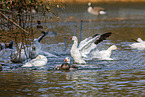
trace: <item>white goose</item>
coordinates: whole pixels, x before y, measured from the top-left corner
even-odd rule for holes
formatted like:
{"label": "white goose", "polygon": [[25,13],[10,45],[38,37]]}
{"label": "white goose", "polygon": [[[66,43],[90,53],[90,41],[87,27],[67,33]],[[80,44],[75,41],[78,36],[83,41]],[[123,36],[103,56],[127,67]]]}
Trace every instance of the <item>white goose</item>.
{"label": "white goose", "polygon": [[[40,48],[41,50],[41,46],[40,42],[43,38],[43,37],[47,35],[47,33],[43,32],[42,33],[44,34],[37,39],[34,39],[33,45],[31,47],[27,48],[27,47],[24,49],[18,50],[20,51],[16,50],[12,51],[10,56],[10,60],[14,63],[22,63],[28,59],[29,58],[36,58],[38,56],[39,52]],[[19,49],[21,47],[22,43],[20,43],[19,45]]]}
{"label": "white goose", "polygon": [[130,44],[131,48],[141,50],[145,49],[145,41],[144,41],[140,38],[139,37],[136,41],[135,39],[136,43],[134,43]]}
{"label": "white goose", "polygon": [[90,1],[88,4],[88,6],[89,6],[87,11],[90,13],[94,15],[106,14],[106,12],[104,8],[100,7],[93,7]]}
{"label": "white goose", "polygon": [[96,44],[97,44],[104,40],[111,35],[111,32],[106,33],[101,35],[95,34],[94,36],[87,38],[84,40],[80,42],[79,47],[78,44],[78,40],[76,36],[73,36],[71,39],[75,42],[73,44],[70,52],[72,57],[73,58],[75,63],[84,64],[86,64],[85,60],[82,58],[85,57],[87,58],[87,56],[90,52],[92,49],[96,48]]}
{"label": "white goose", "polygon": [[57,56],[48,52],[46,52],[42,50],[41,51],[41,46],[40,42],[43,38],[44,37],[49,33],[47,32],[41,32],[44,34],[37,39],[34,39],[33,45],[29,48],[29,56],[31,59],[36,58],[40,53],[40,55],[44,55],[50,57],[57,57]]}
{"label": "white goose", "polygon": [[[33,59],[37,57],[39,55],[44,55],[50,57],[57,57],[57,56],[52,54],[48,52],[46,52],[42,50],[41,51],[41,46],[40,42],[43,38],[44,37],[49,33],[43,32],[42,33],[44,34],[37,39],[34,39],[33,43],[30,47],[25,49],[26,50],[22,49],[21,50],[19,53],[17,50],[16,50],[11,53],[10,57],[12,62],[15,63],[24,63],[22,62],[26,61],[27,58],[29,58]],[[19,46],[20,48],[22,44],[20,44]]]}
{"label": "white goose", "polygon": [[38,67],[43,66],[47,64],[47,58],[46,57],[42,55],[38,55],[36,58],[31,60],[23,65],[22,67],[30,67],[37,66]]}
{"label": "white goose", "polygon": [[112,60],[114,59],[110,58],[112,51],[118,49],[116,46],[117,45],[114,45],[110,46],[107,50],[103,50],[98,52],[98,49],[97,51],[93,51],[91,52],[92,58],[98,58],[104,60]]}
{"label": "white goose", "polygon": [[78,40],[76,36],[74,36],[71,38],[74,42],[70,51],[71,55],[74,60],[75,63],[86,64],[86,63],[82,58],[82,54],[78,47]]}

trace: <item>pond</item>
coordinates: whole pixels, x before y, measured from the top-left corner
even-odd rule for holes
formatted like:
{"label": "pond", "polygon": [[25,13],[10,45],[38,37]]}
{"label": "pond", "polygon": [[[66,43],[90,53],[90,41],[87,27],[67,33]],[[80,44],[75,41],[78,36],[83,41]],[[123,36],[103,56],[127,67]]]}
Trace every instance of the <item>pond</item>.
{"label": "pond", "polygon": [[[145,15],[144,6],[145,2],[127,3],[123,3],[117,2],[115,3],[98,3],[93,5],[97,6],[101,6],[107,9],[107,15],[103,16],[96,16],[92,15],[87,12],[87,4],[79,4],[67,5],[65,9],[60,11],[60,19],[65,20],[60,22],[52,22],[42,23],[42,25],[47,27],[51,30],[57,32],[57,36],[51,36],[47,35],[41,42],[43,48],[42,49],[46,51],[54,54],[58,56],[57,58],[52,58],[48,57],[48,61],[46,66],[41,67],[23,68],[19,66],[22,64],[15,64],[10,61],[10,53],[12,50],[8,49],[1,51],[0,62],[3,66],[3,71],[0,72],[0,96],[6,96],[10,97],[21,96],[28,96],[51,97],[56,97],[54,96],[63,97],[75,97],[73,96],[82,97],[110,96],[130,96],[128,97],[137,96],[141,96],[145,95],[145,54],[144,50],[132,49],[129,45],[134,42],[130,39],[136,39],[140,37],[145,41]],[[68,71],[54,70],[55,65],[62,64],[65,57],[69,56],[71,59],[71,63],[73,63],[73,60],[70,54],[70,50],[73,42],[68,38],[74,35],[75,29],[76,26],[76,35],[80,40],[80,20],[84,20],[82,26],[82,39],[84,39],[95,34],[102,34],[106,32],[112,32],[112,35],[106,40],[102,42],[97,45],[97,49],[102,50],[106,49],[112,45],[116,45],[119,49],[113,51],[111,57],[115,60],[101,60],[97,59],[87,60],[87,64],[82,67],[81,69]],[[65,48],[64,37],[66,37],[67,43]],[[68,19],[72,19],[72,21],[64,21]],[[42,34],[39,32],[36,38]]]}

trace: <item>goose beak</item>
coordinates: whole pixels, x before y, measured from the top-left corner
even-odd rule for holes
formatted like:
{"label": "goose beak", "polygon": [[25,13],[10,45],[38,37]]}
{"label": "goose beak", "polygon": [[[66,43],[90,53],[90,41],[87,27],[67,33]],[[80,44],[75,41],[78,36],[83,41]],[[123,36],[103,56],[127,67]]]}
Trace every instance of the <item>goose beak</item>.
{"label": "goose beak", "polygon": [[120,48],[115,48],[118,50]]}
{"label": "goose beak", "polygon": [[66,62],[68,60],[66,59],[63,61]]}
{"label": "goose beak", "polygon": [[72,37],[68,38],[72,40]]}

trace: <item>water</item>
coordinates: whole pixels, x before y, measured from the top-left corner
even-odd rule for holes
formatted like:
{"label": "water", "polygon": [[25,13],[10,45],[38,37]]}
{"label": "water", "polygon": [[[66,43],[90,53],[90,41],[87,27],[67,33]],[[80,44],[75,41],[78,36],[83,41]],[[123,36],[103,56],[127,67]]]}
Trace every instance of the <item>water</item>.
{"label": "water", "polygon": [[[145,96],[145,54],[144,50],[138,50],[130,48],[129,44],[133,43],[132,39],[136,39],[139,37],[145,40],[144,32],[145,30],[145,19],[144,21],[145,14],[143,10],[144,6],[144,3],[124,3],[126,4],[118,3],[112,3],[104,5],[104,3],[94,4],[97,5],[101,5],[106,8],[108,8],[108,17],[104,16],[102,21],[90,21],[93,19],[102,17],[96,17],[87,13],[86,10],[88,5],[70,5],[66,7],[66,10],[63,10],[59,18],[67,19],[65,18],[74,17],[73,22],[66,22],[42,23],[52,31],[58,32],[56,36],[47,36],[41,41],[43,49],[60,57],[56,58],[48,58],[48,62],[46,66],[42,67],[24,68],[18,67],[22,64],[14,64],[10,61],[10,57],[9,57],[11,50],[6,50],[2,56],[1,54],[0,61],[3,66],[3,71],[0,72],[0,96],[15,96],[28,96],[51,97],[56,97],[54,96],[63,97],[75,97],[73,96],[82,97],[110,96],[126,96],[130,97],[135,96]],[[98,45],[98,49],[103,50],[114,44],[120,49],[113,51],[111,56],[114,60],[110,61],[94,59],[92,60],[88,60],[86,65],[84,65],[81,69],[77,70],[67,71],[59,71],[53,70],[54,66],[61,64],[66,56],[70,57],[70,49],[73,42],[67,38],[71,37],[74,33],[76,25],[77,27],[76,34],[78,38],[80,34],[80,22],[75,21],[80,19],[89,19],[89,21],[83,22],[82,31],[82,39],[88,37],[97,33],[100,34],[111,31],[113,34],[109,38]],[[67,40],[67,49],[65,50],[64,36]],[[115,18],[129,18],[128,20],[116,20]],[[106,20],[109,18],[114,18],[113,20]],[[36,37],[37,38],[41,33],[38,33]],[[71,63],[74,61],[71,57]]]}

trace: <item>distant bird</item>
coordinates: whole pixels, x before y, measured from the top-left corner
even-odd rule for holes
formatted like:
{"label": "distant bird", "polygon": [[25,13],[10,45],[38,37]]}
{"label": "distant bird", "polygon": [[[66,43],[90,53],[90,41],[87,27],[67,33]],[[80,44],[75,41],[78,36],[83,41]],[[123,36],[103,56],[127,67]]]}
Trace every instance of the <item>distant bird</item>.
{"label": "distant bird", "polygon": [[90,1],[88,4],[88,6],[89,6],[87,11],[89,12],[87,13],[90,13],[94,15],[101,15],[106,14],[105,8],[99,7],[93,7]]}
{"label": "distant bird", "polygon": [[117,50],[118,48],[117,49],[116,45],[113,45],[111,46],[106,50],[103,50],[98,52],[98,49],[97,51],[93,51],[91,52],[92,58],[97,58],[105,60],[114,60],[111,58],[110,57],[113,50]]}
{"label": "distant bird", "polygon": [[70,62],[70,58],[68,57],[66,57],[64,61],[65,62],[67,62],[60,65],[56,65],[54,69],[57,70],[74,70],[79,68],[77,66],[73,64],[71,66]]}
{"label": "distant bird", "polygon": [[37,23],[37,28],[43,29],[43,26],[41,25],[41,21],[38,20]]}
{"label": "distant bird", "polygon": [[83,57],[87,58],[87,56],[90,52],[92,49],[96,48],[96,45],[102,41],[107,39],[106,38],[110,36],[112,33],[110,32],[100,35],[96,34],[94,36],[87,38],[80,42],[79,46],[78,44],[78,40],[76,36],[74,36],[71,38],[74,42],[72,46],[70,51],[71,55],[74,60],[75,63],[84,64],[86,64],[85,59],[84,61]]}
{"label": "distant bird", "polygon": [[138,40],[133,40],[132,38],[132,40],[136,42],[129,45],[130,46],[132,47],[130,48],[141,50],[145,49],[145,41],[144,41],[140,38],[136,39]]}
{"label": "distant bird", "polygon": [[2,65],[0,63],[0,71],[2,71]]}
{"label": "distant bird", "polygon": [[5,43],[0,43],[0,50],[8,48],[11,49],[13,48],[13,40],[9,43],[3,44]]}
{"label": "distant bird", "polygon": [[46,57],[42,55],[38,55],[36,58],[31,60],[23,65],[22,67],[31,67],[35,66],[38,67],[43,66],[47,64],[47,58]]}

